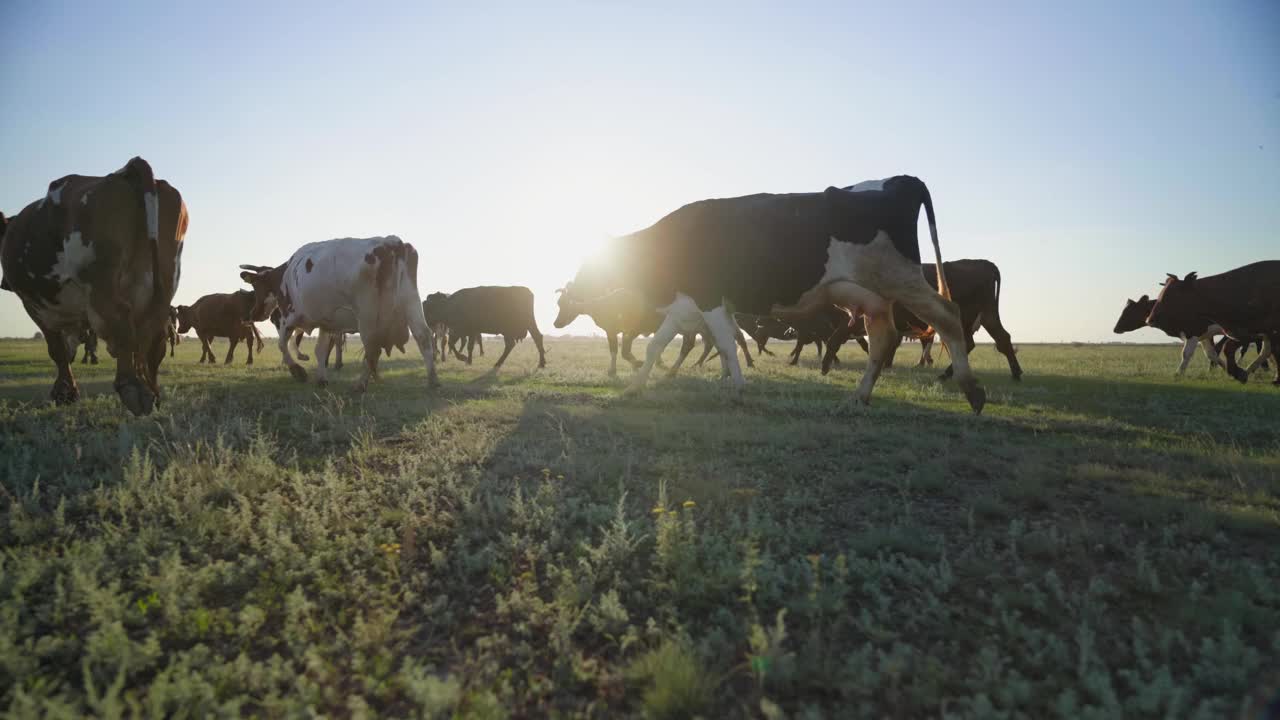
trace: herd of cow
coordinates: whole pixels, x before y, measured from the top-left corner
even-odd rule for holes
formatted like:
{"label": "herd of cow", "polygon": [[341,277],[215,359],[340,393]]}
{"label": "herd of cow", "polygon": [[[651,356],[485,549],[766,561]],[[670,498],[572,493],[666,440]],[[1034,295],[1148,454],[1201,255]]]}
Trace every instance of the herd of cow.
{"label": "herd of cow", "polygon": [[[640,390],[675,334],[683,335],[682,350],[669,372],[677,372],[702,334],[705,345],[699,364],[718,354],[722,373],[739,389],[744,383],[736,348],[753,364],[743,330],[764,354],[769,338],[794,340],[793,365],[806,345],[815,343],[825,375],[845,342],[854,337],[869,357],[854,399],[867,404],[880,371],[890,365],[904,337],[922,341],[921,364],[932,364],[931,342],[938,335],[952,357],[943,379],[955,378],[974,412],[982,411],[986,395],[967,362],[975,331],[984,327],[1007,359],[1014,380],[1022,375],[1015,348],[999,317],[1000,271],[989,260],[942,261],[933,202],[924,182],[906,175],[818,192],[758,195],[700,201],[682,207],[644,230],[612,239],[559,291],[557,329],[586,314],[607,334],[614,376],[619,348],[636,371],[629,393]],[[159,401],[158,366],[184,333],[194,330],[202,345],[201,362],[217,362],[209,342],[217,336],[231,340],[225,363],[244,340],[250,364],[263,343],[253,323],[268,321],[276,328],[283,361],[295,378],[305,381],[301,336],[317,329],[315,381],[326,383],[331,352],[339,369],[347,333],[358,333],[364,349],[364,368],[355,388],[362,392],[377,374],[379,357],[414,340],[424,361],[430,388],[438,385],[435,366],[451,353],[469,363],[484,334],[502,335],[505,347],[495,366],[500,368],[517,342],[531,335],[542,367],[547,363],[531,291],[524,287],[477,287],[420,297],[417,249],[395,236],[338,239],[305,244],[281,265],[241,265],[240,277],[251,289],[205,296],[190,305],[170,306],[179,285],[183,242],[189,219],[182,195],[139,157],[104,177],[69,175],[51,182],[45,195],[8,220],[0,213],[0,287],[16,293],[43,335],[58,372],[50,397],[57,403],[74,402],[80,394],[70,367],[79,344],[85,344],[84,362],[96,362],[99,336],[117,362],[114,387],[128,410],[147,415]],[[1243,383],[1280,342],[1280,261],[1266,261],[1207,278],[1168,276],[1157,299],[1130,300],[1114,330],[1118,333],[1149,325],[1185,341],[1181,373],[1199,342],[1210,359]],[[921,208],[926,212],[935,263],[922,263],[916,229]],[[1259,357],[1247,370],[1238,366],[1238,351],[1257,341]],[[631,354],[634,338],[651,335],[643,361]]]}

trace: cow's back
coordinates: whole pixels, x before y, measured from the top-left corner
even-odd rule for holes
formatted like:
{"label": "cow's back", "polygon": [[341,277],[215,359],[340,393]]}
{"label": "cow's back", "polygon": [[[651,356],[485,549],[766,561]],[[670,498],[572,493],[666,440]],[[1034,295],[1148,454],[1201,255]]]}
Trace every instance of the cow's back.
{"label": "cow's back", "polygon": [[356,331],[360,297],[376,294],[378,260],[373,253],[381,246],[403,244],[396,236],[365,238],[346,238],[308,243],[297,250],[286,265],[282,282],[283,297],[280,302],[293,317],[302,316],[304,328],[323,327],[334,330]]}

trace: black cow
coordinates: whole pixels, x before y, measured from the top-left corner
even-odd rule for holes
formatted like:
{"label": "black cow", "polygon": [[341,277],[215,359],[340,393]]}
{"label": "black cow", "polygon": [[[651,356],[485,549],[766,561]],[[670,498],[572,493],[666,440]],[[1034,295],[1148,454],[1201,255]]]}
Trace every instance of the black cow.
{"label": "black cow", "polygon": [[534,294],[525,286],[480,286],[460,290],[446,297],[443,293],[431,293],[423,302],[423,311],[429,325],[447,327],[450,335],[467,337],[468,355],[465,359],[452,346],[448,346],[458,359],[470,364],[476,336],[485,333],[503,336],[505,347],[494,368],[500,368],[517,342],[528,334],[532,337],[539,354],[539,368],[545,368],[545,354],[542,335],[537,326],[534,314]]}
{"label": "black cow", "polygon": [[[896,336],[891,307],[899,302],[939,331],[953,351],[956,378],[974,411],[981,412],[986,394],[970,370],[959,310],[951,301],[937,237],[934,208],[926,185],[916,177],[900,176],[822,192],[780,195],[764,194],[697,202],[682,207],[646,229],[612,240],[603,257],[614,266],[617,287],[630,287],[667,315],[646,351],[646,364],[637,372],[631,391],[642,389],[659,355],[678,331],[706,322],[738,388],[745,383],[733,349],[735,324],[729,308],[749,314],[777,316],[787,320],[811,315],[832,304],[869,317],[870,360],[854,398],[866,404]],[[937,263],[941,295],[921,277],[917,225],[921,207],[926,210]]]}
{"label": "black cow", "polygon": [[[1263,261],[1244,266],[1218,275],[1201,278],[1194,271],[1181,280],[1170,273],[1147,320],[1149,325],[1170,332],[1190,324],[1217,324],[1232,341],[1243,344],[1263,335],[1269,340],[1273,349],[1280,346],[1280,275],[1280,261]],[[1225,357],[1230,375],[1242,383],[1247,382],[1249,374],[1237,365],[1235,348],[1229,347]],[[1280,385],[1280,363],[1277,363],[1277,374],[1273,384]]]}

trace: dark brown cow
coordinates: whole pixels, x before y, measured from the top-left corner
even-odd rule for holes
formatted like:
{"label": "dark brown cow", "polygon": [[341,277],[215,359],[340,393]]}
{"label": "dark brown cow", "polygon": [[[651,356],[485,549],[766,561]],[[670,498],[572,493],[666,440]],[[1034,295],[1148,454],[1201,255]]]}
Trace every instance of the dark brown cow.
{"label": "dark brown cow", "polygon": [[[959,305],[967,353],[975,347],[974,335],[979,328],[985,328],[996,344],[997,350],[1006,356],[1014,380],[1020,380],[1023,373],[1009,334],[1002,324],[999,313],[999,301],[1001,278],[998,267],[988,260],[965,259],[943,263],[951,291],[952,301]],[[933,338],[932,328],[900,304],[895,306],[894,317],[899,332],[922,340]],[[823,373],[828,372],[835,352],[857,329],[858,323],[841,329],[830,339],[823,365]],[[925,279],[936,288],[936,272],[934,264],[922,264],[921,269]],[[949,366],[940,378],[949,379],[953,373],[953,367]]]}
{"label": "dark brown cow", "polygon": [[255,305],[254,292],[245,289],[232,293],[216,293],[203,296],[190,306],[180,305],[177,309],[180,335],[194,329],[201,343],[202,354],[199,363],[217,363],[210,344],[215,337],[229,338],[230,345],[223,364],[228,364],[232,361],[235,349],[241,341],[245,341],[248,351],[247,365],[253,364],[254,342],[258,345],[257,350],[262,351],[262,340],[250,317]]}
{"label": "dark brown cow", "polygon": [[[1202,279],[1193,271],[1180,280],[1170,273],[1148,319],[1148,325],[1170,332],[1191,322],[1205,322],[1218,325],[1231,340],[1243,344],[1263,335],[1270,341],[1272,348],[1280,347],[1280,260],[1258,262]],[[1248,373],[1237,364],[1234,348],[1225,353],[1229,374],[1241,383],[1248,382]],[[1273,384],[1280,385],[1280,363],[1277,363],[1277,375]]]}
{"label": "dark brown cow", "polygon": [[542,335],[537,326],[533,308],[534,296],[528,288],[521,286],[479,286],[460,290],[446,296],[442,293],[431,293],[422,303],[424,316],[429,326],[446,326],[450,334],[467,338],[469,355],[465,358],[450,346],[458,360],[471,364],[476,337],[483,333],[497,334],[504,336],[504,351],[493,368],[500,368],[517,343],[527,335],[531,336],[539,355],[538,368],[546,367]]}
{"label": "dark brown cow", "polygon": [[136,415],[150,414],[160,397],[156,371],[164,356],[169,306],[179,281],[182,244],[189,217],[179,192],[165,181],[155,179],[151,166],[141,158],[133,158],[121,169],[104,177],[68,175],[50,183],[45,197],[27,206],[6,225],[0,257],[4,288],[15,292],[46,340],[47,348],[59,371],[50,396],[59,404],[78,401],[79,391],[71,371],[66,338],[90,326],[106,343],[117,364],[114,387],[126,408]]}

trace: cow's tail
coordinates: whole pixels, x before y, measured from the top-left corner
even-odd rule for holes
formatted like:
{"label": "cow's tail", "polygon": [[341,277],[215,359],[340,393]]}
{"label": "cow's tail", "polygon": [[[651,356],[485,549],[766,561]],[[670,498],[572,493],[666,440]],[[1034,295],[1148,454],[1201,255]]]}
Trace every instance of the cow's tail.
{"label": "cow's tail", "polygon": [[930,193],[927,187],[921,182],[923,191],[922,202],[925,210],[932,242],[935,253],[936,270],[939,293],[948,300],[952,299],[951,290],[947,281],[942,258],[936,225],[936,217]]}
{"label": "cow's tail", "polygon": [[138,191],[141,198],[145,215],[147,236],[152,253],[153,279],[157,292],[153,294],[153,303],[167,305],[176,288],[172,287],[173,279],[169,273],[161,272],[161,253],[159,233],[159,201],[156,182],[153,170],[147,161],[140,157],[133,157],[119,173]]}

